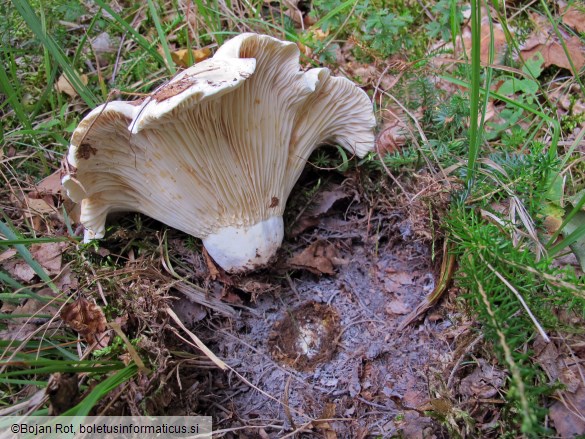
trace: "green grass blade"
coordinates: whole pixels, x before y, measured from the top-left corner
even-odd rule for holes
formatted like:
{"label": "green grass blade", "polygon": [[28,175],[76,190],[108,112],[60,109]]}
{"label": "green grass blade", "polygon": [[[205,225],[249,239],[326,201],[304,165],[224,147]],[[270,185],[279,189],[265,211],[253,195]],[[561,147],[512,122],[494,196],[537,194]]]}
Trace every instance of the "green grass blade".
{"label": "green grass blade", "polygon": [[[585,224],[582,224],[574,230],[558,243],[556,245],[549,249],[549,255],[554,255],[558,253],[565,248],[574,244],[581,240],[585,237]],[[563,229],[567,227],[566,225]]]}
{"label": "green grass blade", "polygon": [[480,88],[481,65],[480,54],[481,49],[480,45],[481,39],[481,8],[478,4],[477,0],[471,0],[471,27],[472,37],[471,60],[471,76],[470,99],[470,120],[468,161],[466,182],[468,193],[474,183],[476,162],[478,157],[481,143],[481,136],[479,122],[478,118],[479,114]]}
{"label": "green grass blade", "polygon": [[223,44],[221,18],[218,5],[217,0],[213,0],[211,6],[209,1],[195,0],[198,12],[205,24],[205,28],[210,30],[209,35],[213,35],[216,41],[219,45]]}
{"label": "green grass blade", "polygon": [[80,241],[82,237],[58,237],[50,238],[46,237],[44,238],[25,238],[13,240],[0,240],[0,246],[11,246],[19,244],[25,244],[23,245],[34,244],[50,243],[63,242],[69,242],[72,240],[76,241]]}
{"label": "green grass blade", "polygon": [[[13,86],[7,74],[8,69],[0,68],[0,90],[7,97],[6,103],[10,105],[14,111],[18,119],[22,125],[31,130],[32,128],[31,122],[27,113],[22,104],[22,97]],[[0,53],[2,54],[1,60],[4,66],[8,66],[12,59],[6,59],[3,49]]]}
{"label": "green grass blade", "polygon": [[35,315],[27,314],[1,314],[0,312],[0,320],[6,320],[16,318],[27,318],[44,319],[48,319],[52,317],[51,315],[43,314],[33,314]]}
{"label": "green grass blade", "polygon": [[[28,368],[21,370],[15,370],[8,372],[4,372],[0,377],[0,382],[4,381],[4,377],[26,376],[34,374],[68,373],[89,372],[100,374],[101,373],[105,373],[120,369],[119,365],[102,366],[96,365],[93,361],[91,364],[83,365],[79,365],[74,362],[67,362],[57,361],[55,364],[41,367],[34,367],[34,361],[31,367],[30,363],[25,366]],[[4,366],[4,364],[0,362],[0,366]]]}
{"label": "green grass blade", "polygon": [[359,0],[348,0],[333,9],[324,16],[317,21],[313,26],[313,27],[318,28],[320,28],[324,22],[325,22],[346,9],[347,8],[351,6]]}
{"label": "green grass blade", "polygon": [[582,209],[585,204],[585,193],[583,195],[577,203],[576,203],[569,213],[564,219],[560,227],[553,234],[546,245],[549,247],[549,252],[552,256],[564,248],[572,244],[581,238],[585,233],[585,227],[583,226],[578,227],[560,242],[553,246],[552,244],[556,241],[557,237],[561,234],[567,225]]}
{"label": "green grass blade", "polygon": [[[560,130],[560,126],[559,122],[540,111],[522,102],[516,101],[504,95],[491,91],[486,91],[485,87],[480,87],[479,92],[483,97],[488,93],[492,97],[502,101],[519,107],[543,119],[548,123],[551,124],[556,131]],[[440,78],[457,85],[470,89],[472,84],[449,76],[439,75]],[[558,133],[552,138],[556,137],[558,140]]]}
{"label": "green grass blade", "polygon": [[[38,300],[42,297],[37,295],[31,290],[21,284],[6,273],[0,270],[0,281],[6,285],[14,290],[20,292],[17,294],[4,294],[0,295],[0,300],[11,300],[8,296],[18,298],[34,298]],[[50,300],[50,298],[44,296],[44,300]],[[2,297],[6,295],[8,297]]]}
{"label": "green grass blade", "polygon": [[[32,299],[44,303],[57,302],[61,303],[66,301],[66,299],[57,298],[53,297],[36,294],[32,292],[20,292],[18,293],[0,293],[0,300],[12,303],[20,303],[21,300],[28,299]],[[8,316],[14,316],[12,313]],[[4,279],[1,280],[4,281]]]}
{"label": "green grass blade", "polygon": [[165,65],[165,61],[161,55],[155,50],[153,43],[150,43],[145,37],[140,34],[122,17],[109,6],[110,5],[102,0],[95,0],[95,3],[112,16],[116,24],[123,32],[127,32],[138,45],[153,58],[162,65]]}
{"label": "green grass blade", "polygon": [[5,379],[1,379],[0,382],[7,384],[23,385],[34,386],[41,388],[47,387],[48,381],[36,381],[24,379],[17,379],[7,378]]}
{"label": "green grass blade", "polygon": [[165,55],[166,61],[165,65],[173,76],[176,72],[176,71],[173,59],[172,58],[170,49],[168,45],[166,34],[162,28],[161,21],[157,10],[152,0],[148,0],[148,4],[151,17],[155,25],[158,35],[159,42],[162,48]]}
{"label": "green grass blade", "polygon": [[[41,266],[33,257],[29,250],[22,244],[16,244],[14,247],[25,261],[35,272],[55,293],[60,294],[59,290],[48,275]],[[9,239],[14,240],[19,240],[19,235],[10,228],[7,224],[0,220],[0,232]]]}
{"label": "green grass blade", "polygon": [[127,381],[137,374],[138,370],[136,364],[132,363],[132,364],[112,375],[97,385],[83,401],[74,407],[62,414],[64,416],[84,416],[88,415],[97,402],[115,388]]}
{"label": "green grass blade", "polygon": [[96,97],[90,89],[83,83],[79,74],[69,61],[62,50],[53,37],[44,31],[40,20],[33,10],[30,4],[27,0],[11,0],[19,13],[32,31],[39,40],[44,48],[46,48],[53,58],[63,70],[65,75],[73,87],[79,95],[90,108],[96,107],[98,102]]}

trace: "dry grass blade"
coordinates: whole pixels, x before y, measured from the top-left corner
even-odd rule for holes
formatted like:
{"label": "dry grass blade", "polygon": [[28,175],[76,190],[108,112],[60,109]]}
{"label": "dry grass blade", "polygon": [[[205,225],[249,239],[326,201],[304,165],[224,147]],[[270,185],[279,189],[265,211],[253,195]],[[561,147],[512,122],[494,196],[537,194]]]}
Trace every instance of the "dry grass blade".
{"label": "dry grass blade", "polygon": [[186,296],[190,300],[205,307],[207,307],[227,317],[233,317],[237,314],[230,305],[219,300],[205,293],[204,290],[186,281],[185,282],[175,281],[173,284],[173,288]]}
{"label": "dry grass blade", "polygon": [[202,352],[215,364],[222,370],[227,370],[228,366],[220,359],[208,348],[205,345],[198,337],[186,328],[179,318],[174,312],[171,308],[167,307],[166,310],[167,313],[175,322],[191,339]]}
{"label": "dry grass blade", "polygon": [[39,407],[43,405],[48,399],[45,389],[42,389],[33,394],[31,397],[21,402],[5,408],[0,411],[0,416],[8,416],[15,415],[18,413],[31,413]]}
{"label": "dry grass blade", "polygon": [[446,238],[443,248],[443,256],[440,273],[439,281],[433,291],[412,311],[407,315],[397,329],[402,332],[406,327],[415,321],[429,309],[438,302],[448,287],[455,271],[455,256],[451,251],[453,246]]}
{"label": "dry grass blade", "polygon": [[[171,263],[167,247],[165,243],[165,236],[161,240],[160,251],[161,261],[162,265],[167,272],[177,280],[173,281],[173,287],[184,295],[190,300],[196,303],[214,310],[227,317],[231,317],[235,316],[235,311],[231,306],[209,295],[205,290],[190,282],[175,271]],[[162,273],[158,273],[161,277],[165,277]]]}
{"label": "dry grass blade", "polygon": [[283,399],[285,414],[286,415],[289,422],[289,423],[293,429],[297,429],[296,428],[289,406],[289,399],[290,385],[292,377],[290,375],[285,385],[283,397]]}
{"label": "dry grass blade", "polygon": [[123,340],[128,352],[142,373],[149,374],[151,371],[147,368],[136,350],[122,330],[119,324],[115,322],[110,322],[108,325],[112,328],[117,335]]}

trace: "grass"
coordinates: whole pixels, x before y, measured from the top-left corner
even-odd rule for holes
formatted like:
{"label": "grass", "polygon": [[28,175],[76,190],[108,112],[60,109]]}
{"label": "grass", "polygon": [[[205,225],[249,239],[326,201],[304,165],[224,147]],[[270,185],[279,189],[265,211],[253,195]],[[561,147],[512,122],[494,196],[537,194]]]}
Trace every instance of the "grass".
{"label": "grass", "polygon": [[[0,198],[5,215],[0,221],[0,253],[11,249],[34,271],[38,284],[18,280],[8,271],[0,269],[1,301],[7,310],[0,319],[5,335],[35,318],[45,321],[22,340],[0,339],[0,405],[8,414],[12,407],[31,398],[31,391],[45,387],[51,373],[80,373],[82,399],[64,414],[89,414],[122,385],[130,385],[140,375],[135,360],[125,364],[117,359],[125,343],[103,358],[78,349],[78,336],[56,324],[56,311],[21,312],[27,299],[60,307],[76,298],[58,285],[58,276],[49,275],[30,250],[33,244],[63,242],[71,247],[63,266],[88,279],[79,289],[101,301],[103,291],[121,290],[126,296],[108,297],[107,320],[123,317],[128,309],[145,320],[131,337],[142,341],[137,354],[161,377],[170,370],[147,347],[165,350],[164,336],[154,337],[160,317],[154,308],[150,316],[136,306],[137,298],[152,300],[169,287],[147,267],[161,262],[153,255],[165,253],[163,264],[171,264],[165,243],[148,242],[140,232],[120,230],[120,254],[136,254],[149,278],[146,297],[129,285],[141,282],[132,273],[132,263],[119,256],[103,257],[78,243],[69,218],[57,234],[31,224],[18,201],[40,180],[56,170],[67,149],[68,138],[84,113],[112,96],[110,90],[142,94],[178,70],[171,53],[190,44],[214,49],[232,35],[245,31],[263,32],[303,44],[310,49],[303,62],[308,65],[324,65],[351,75],[350,68],[331,56],[346,42],[352,42],[352,62],[392,70],[392,60],[408,65],[391,91],[418,122],[405,122],[406,140],[396,151],[362,160],[361,168],[378,176],[388,170],[408,187],[418,174],[431,175],[451,196],[449,207],[440,207],[440,233],[458,262],[454,285],[464,293],[457,299],[484,339],[488,359],[508,370],[508,379],[499,396],[503,401],[500,420],[486,430],[491,436],[548,436],[554,434],[545,422],[552,395],[559,389],[559,382],[549,382],[532,349],[537,338],[566,338],[583,331],[565,316],[572,313],[583,323],[585,300],[583,281],[571,266],[557,263],[557,257],[575,250],[585,237],[585,225],[581,216],[585,195],[569,200],[582,192],[585,170],[578,154],[585,128],[578,133],[559,116],[555,87],[561,82],[564,90],[577,89],[578,100],[584,101],[583,71],[578,72],[565,43],[561,47],[571,62],[571,72],[543,66],[543,59],[521,61],[510,55],[502,65],[495,47],[495,19],[501,24],[509,52],[518,52],[523,36],[514,29],[530,28],[529,11],[546,18],[557,36],[569,29],[545,0],[519,9],[496,9],[488,16],[491,33],[487,63],[482,61],[482,2],[470,2],[471,52],[441,69],[426,58],[433,50],[447,58],[456,57],[445,43],[461,44],[463,19],[459,3],[449,0],[421,2],[396,1],[314,0],[311,22],[300,27],[282,10],[259,0],[227,3],[195,1],[188,9],[181,3],[149,2],[119,10],[100,0],[89,23],[81,15],[85,8],[73,1],[61,0],[49,4],[23,0],[1,4],[7,20],[1,25],[0,76],[2,124],[1,153],[3,186]],[[101,62],[89,42],[103,31],[120,42]],[[351,162],[335,153],[321,152],[313,158],[319,167],[345,171]],[[443,420],[452,435],[462,435],[469,415]],[[77,94],[73,99],[55,91],[54,85],[63,73]],[[375,100],[380,115],[395,104],[387,94],[379,93]],[[28,406],[29,413],[47,413],[50,403]],[[490,107],[497,106],[499,122],[491,120]],[[452,394],[456,409],[465,412],[465,405]],[[62,23],[82,24],[66,33]],[[546,228],[550,220],[556,220],[553,231]],[[58,211],[67,212],[59,198]],[[567,114],[578,121],[582,114]],[[182,278],[169,268],[176,281]]]}

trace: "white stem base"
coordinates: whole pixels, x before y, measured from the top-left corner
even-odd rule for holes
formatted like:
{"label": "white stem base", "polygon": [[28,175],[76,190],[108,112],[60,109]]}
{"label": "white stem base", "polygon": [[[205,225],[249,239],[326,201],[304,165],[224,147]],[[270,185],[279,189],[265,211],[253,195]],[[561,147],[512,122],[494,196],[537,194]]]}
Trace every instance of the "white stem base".
{"label": "white stem base", "polygon": [[202,240],[206,249],[215,262],[225,270],[233,273],[249,271],[259,268],[267,264],[280,246],[282,242],[284,234],[283,218],[279,216],[270,218],[247,228],[241,227],[226,227]]}

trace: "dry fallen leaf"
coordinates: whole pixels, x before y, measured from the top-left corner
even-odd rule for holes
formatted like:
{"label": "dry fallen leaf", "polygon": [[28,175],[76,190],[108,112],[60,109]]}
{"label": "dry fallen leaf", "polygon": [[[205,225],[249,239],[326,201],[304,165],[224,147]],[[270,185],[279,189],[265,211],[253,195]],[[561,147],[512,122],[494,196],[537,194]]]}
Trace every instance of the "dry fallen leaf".
{"label": "dry fallen leaf", "polygon": [[196,323],[204,319],[207,315],[206,309],[202,306],[196,303],[191,302],[189,299],[183,296],[179,296],[177,300],[172,303],[172,309],[187,327],[194,327]]}
{"label": "dry fallen leaf", "polygon": [[324,191],[319,194],[315,203],[313,207],[309,209],[309,214],[314,217],[317,217],[326,213],[330,210],[337,201],[348,197],[349,195],[342,186],[335,186],[332,190]]}
{"label": "dry fallen leaf", "polygon": [[1,253],[0,254],[0,262],[3,262],[10,259],[16,255],[17,253],[16,249],[12,248],[10,248]]}
{"label": "dry fallen leaf", "polygon": [[411,273],[405,272],[398,272],[390,271],[384,280],[384,288],[387,292],[391,293],[395,293],[400,291],[406,285],[411,285],[414,283],[413,278]]}
{"label": "dry fallen leaf", "polygon": [[59,242],[52,243],[34,244],[30,246],[30,251],[35,260],[44,268],[49,275],[54,275],[60,273],[62,266],[62,254],[67,243]]}
{"label": "dry fallen leaf", "polygon": [[[180,66],[185,68],[190,67],[189,60],[189,49],[181,49],[175,51],[171,53],[171,56],[176,65]],[[192,59],[195,64],[200,62],[210,57],[211,55],[211,50],[207,48],[202,49],[191,49]]]}
{"label": "dry fallen leaf", "polygon": [[[572,71],[571,65],[561,44],[551,38],[543,43],[537,43],[528,48],[529,46],[525,45],[521,52],[524,59],[529,59],[540,51],[544,59],[544,68],[553,65]],[[567,50],[576,69],[579,70],[585,66],[585,45],[583,45],[578,37],[574,36],[565,40]]]}
{"label": "dry fallen leaf", "polygon": [[[282,2],[286,9],[284,13],[294,21],[297,26],[303,26],[304,22],[303,19],[303,15],[299,8],[298,9],[299,0],[283,0]],[[264,0],[266,1],[264,2],[269,4],[272,2]]]}
{"label": "dry fallen leaf", "polygon": [[[73,98],[78,95],[76,91],[70,82],[64,74],[61,74],[56,84],[55,83],[55,88],[57,92],[64,93],[68,95]],[[84,85],[88,84],[88,79],[87,75],[83,74],[79,76]]]}
{"label": "dry fallen leaf", "polygon": [[413,410],[406,410],[401,420],[396,424],[399,426],[399,430],[402,436],[400,437],[421,439],[423,438],[432,437],[427,432],[428,427],[431,425],[431,419]]}
{"label": "dry fallen leaf", "polygon": [[534,345],[535,353],[542,344],[542,349],[535,358],[535,362],[546,372],[551,382],[555,382],[560,375],[559,366],[559,353],[555,343],[546,343],[540,337]]}
{"label": "dry fallen leaf", "polygon": [[402,404],[407,408],[418,408],[427,404],[429,404],[429,394],[420,388],[420,383],[416,376],[409,373],[403,378],[406,383],[406,390],[402,397]]}
{"label": "dry fallen leaf", "polygon": [[3,268],[8,272],[11,277],[15,279],[26,283],[30,282],[34,278],[35,274],[34,270],[25,262],[21,260],[10,260],[3,264]]}
{"label": "dry fallen leaf", "polygon": [[302,55],[304,55],[308,57],[311,57],[313,52],[311,48],[305,45],[299,41],[297,41],[296,44],[300,51]]}
{"label": "dry fallen leaf", "polygon": [[331,275],[335,273],[334,268],[337,265],[341,265],[345,263],[345,260],[339,258],[337,249],[334,245],[325,241],[316,241],[304,250],[296,254],[288,260],[288,264],[293,267],[298,268],[305,269],[315,274],[327,274]]}
{"label": "dry fallen leaf", "polygon": [[70,265],[66,265],[60,272],[59,276],[55,277],[53,280],[55,284],[60,291],[66,292],[75,291],[78,287],[78,279],[72,269]]}
{"label": "dry fallen leaf", "polygon": [[562,15],[562,19],[563,23],[570,27],[574,28],[578,32],[585,33],[585,9],[583,5],[577,6],[574,4],[567,8],[563,8]]}
{"label": "dry fallen leaf", "polygon": [[[367,85],[376,86],[383,90],[389,90],[396,84],[397,76],[387,72],[382,76],[383,71],[379,68],[370,64],[364,64],[353,61],[345,63],[344,69],[349,76],[359,78],[359,82],[363,85]],[[396,69],[389,69],[390,71],[394,71]]]}
{"label": "dry fallen leaf", "polygon": [[28,207],[32,213],[43,215],[44,214],[48,214],[57,212],[55,206],[48,203],[44,198],[40,199],[27,196],[25,196],[25,202]]}
{"label": "dry fallen leaf", "polygon": [[320,192],[316,197],[311,207],[306,210],[296,223],[291,233],[291,236],[297,236],[304,231],[319,224],[319,218],[328,212],[336,202],[350,196],[342,186],[333,186],[331,190]]}
{"label": "dry fallen leaf", "polygon": [[[531,18],[534,23],[535,27],[533,31],[521,48],[521,55],[525,60],[529,59],[537,53],[541,53],[544,59],[544,68],[553,65],[572,71],[571,65],[563,47],[556,36],[555,32],[551,25],[547,19],[537,14],[531,14]],[[577,36],[562,35],[568,53],[573,64],[578,71],[585,66],[585,46]],[[559,32],[563,32],[559,27]]]}
{"label": "dry fallen leaf", "polygon": [[47,216],[52,215],[56,215],[56,217],[62,216],[55,206],[52,196],[48,195],[40,197],[38,193],[30,193],[29,195],[25,195],[22,203],[24,215],[27,217],[35,231],[45,233],[49,227],[49,222],[47,222]]}
{"label": "dry fallen leaf", "polygon": [[56,195],[60,193],[62,188],[61,181],[61,171],[57,170],[52,174],[46,177],[37,184],[36,188],[39,194]]}
{"label": "dry fallen leaf", "polygon": [[[578,436],[580,437],[585,434],[585,421],[583,421],[585,414],[585,386],[581,381],[574,392],[564,391],[562,393],[563,398],[554,403],[550,408],[549,414],[551,419],[554,423],[555,428],[559,436],[563,438],[570,438]],[[581,366],[576,365],[571,366],[572,374],[577,377],[582,377],[585,371]]]}
{"label": "dry fallen leaf", "polygon": [[403,123],[397,120],[394,120],[384,124],[384,125],[381,129],[376,142],[377,151],[383,156],[400,152],[406,141],[405,130]]}
{"label": "dry fallen leaf", "polygon": [[385,310],[388,315],[402,315],[406,314],[411,311],[410,310],[410,306],[409,308],[403,301],[399,299],[395,299],[390,302],[386,305]]}
{"label": "dry fallen leaf", "polygon": [[221,274],[219,269],[205,248],[203,248],[202,253],[203,256],[207,267],[209,271],[209,277],[211,280],[215,280],[219,277],[221,277]]}
{"label": "dry fallen leaf", "polygon": [[468,376],[461,381],[460,392],[467,397],[488,399],[496,396],[505,382],[506,377],[506,373],[482,359],[479,359],[479,366]]}
{"label": "dry fallen leaf", "polygon": [[336,408],[336,403],[326,403],[322,413],[320,419],[313,422],[313,423],[318,431],[319,429],[325,439],[337,439],[337,434],[328,420],[329,419],[335,418]]}
{"label": "dry fallen leaf", "polygon": [[[493,28],[494,55],[493,60],[494,63],[498,63],[503,58],[507,46],[505,34],[500,23],[494,23],[490,27],[489,18],[484,9],[482,13],[481,27],[480,31],[481,35],[480,46],[480,58],[483,63],[488,63],[489,59],[491,40],[492,40],[491,35]],[[463,48],[468,57],[471,57],[471,29],[470,24],[464,27],[462,32]]]}
{"label": "dry fallen leaf", "polygon": [[78,298],[75,301],[64,306],[61,311],[60,316],[63,321],[74,330],[78,332],[91,345],[96,344],[94,349],[100,349],[106,347],[109,342],[109,337],[106,332],[107,324],[104,313],[99,306],[83,298]]}
{"label": "dry fallen leaf", "polygon": [[116,52],[118,48],[119,43],[119,39],[113,38],[106,32],[103,32],[91,40],[91,45],[93,50],[96,54],[111,53]]}
{"label": "dry fallen leaf", "polygon": [[244,279],[237,283],[236,287],[241,290],[252,295],[254,297],[264,294],[268,292],[273,292],[279,288],[278,286],[273,284],[262,282],[256,280],[250,279]]}
{"label": "dry fallen leaf", "polygon": [[[7,320],[5,330],[0,332],[0,339],[7,340],[24,340],[33,333],[38,330],[40,323],[44,322],[44,319],[40,319],[40,316],[53,316],[56,312],[55,307],[51,304],[46,302],[33,299],[28,299],[17,306],[10,307],[2,305],[2,312],[9,312],[14,315],[23,315],[27,317],[15,317]],[[55,297],[55,293],[49,288],[44,288],[36,292],[38,295],[49,298]]]}

